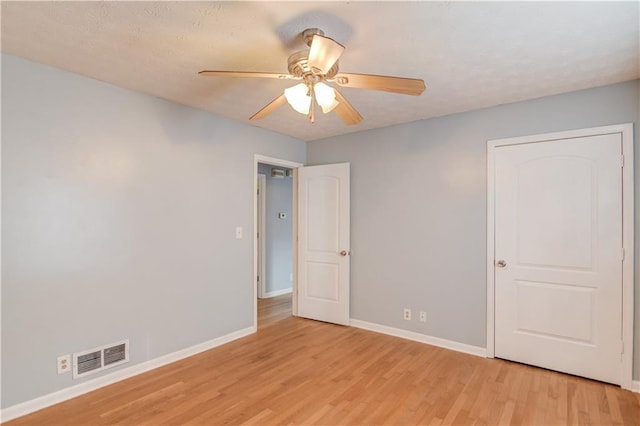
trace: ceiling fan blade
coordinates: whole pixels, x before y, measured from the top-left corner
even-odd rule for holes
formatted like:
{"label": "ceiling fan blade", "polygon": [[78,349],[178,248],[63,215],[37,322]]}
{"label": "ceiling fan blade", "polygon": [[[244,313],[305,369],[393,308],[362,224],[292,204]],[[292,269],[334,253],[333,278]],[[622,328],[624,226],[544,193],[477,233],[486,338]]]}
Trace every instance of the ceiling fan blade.
{"label": "ceiling fan blade", "polygon": [[363,118],[359,113],[346,99],[339,91],[335,90],[336,99],[339,103],[333,110],[343,121],[347,125],[353,125],[358,124],[362,122]]}
{"label": "ceiling fan blade", "polygon": [[286,80],[293,79],[300,79],[289,74],[268,73],[262,72],[253,72],[231,71],[202,70],[198,74],[202,76],[225,77],[255,78],[263,78],[286,79]]}
{"label": "ceiling fan blade", "polygon": [[257,120],[263,118],[274,111],[276,109],[286,103],[286,99],[284,94],[282,94],[264,107],[250,118],[250,120]]}
{"label": "ceiling fan blade", "polygon": [[333,66],[337,61],[345,49],[345,47],[330,38],[315,34],[313,37],[308,58],[308,64],[311,68],[315,68],[321,71],[322,74],[326,74]]}
{"label": "ceiling fan blade", "polygon": [[426,88],[424,81],[420,79],[405,78],[399,77],[364,74],[340,73],[333,78],[334,82],[343,87],[365,89],[382,91],[417,96],[421,94]]}

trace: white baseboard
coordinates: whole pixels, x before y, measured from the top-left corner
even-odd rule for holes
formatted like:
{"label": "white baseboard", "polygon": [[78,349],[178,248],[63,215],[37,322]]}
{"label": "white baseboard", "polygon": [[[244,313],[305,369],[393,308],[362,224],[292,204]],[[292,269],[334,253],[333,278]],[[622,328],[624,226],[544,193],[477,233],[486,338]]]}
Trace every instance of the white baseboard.
{"label": "white baseboard", "polygon": [[162,366],[166,365],[246,336],[256,332],[256,327],[252,326],[175,352],[131,366],[97,378],[9,407],[0,411],[0,422],[5,422],[84,394]]}
{"label": "white baseboard", "polygon": [[262,298],[270,298],[286,294],[292,293],[292,288],[285,288],[287,289],[283,289],[270,292],[264,293]]}
{"label": "white baseboard", "polygon": [[[94,379],[12,406],[0,411],[0,422],[6,422],[56,404],[140,374],[230,342],[246,336],[256,332],[256,328],[252,326],[166,355],[134,365]],[[474,346],[409,331],[354,319],[350,319],[350,325],[354,327],[402,338],[439,347],[482,357],[486,357],[486,348]],[[634,380],[631,387],[632,392],[640,393],[640,381]]]}
{"label": "white baseboard", "polygon": [[[486,357],[487,352],[485,348],[465,344],[440,338],[400,329],[363,321],[351,318],[350,325],[354,327],[389,335],[423,343],[452,350],[482,357]],[[640,380],[632,380],[631,392],[640,393]]]}
{"label": "white baseboard", "polygon": [[461,343],[440,338],[400,329],[363,321],[351,318],[350,325],[359,328],[380,333],[402,338],[439,347],[477,356],[486,357],[486,349],[484,348]]}

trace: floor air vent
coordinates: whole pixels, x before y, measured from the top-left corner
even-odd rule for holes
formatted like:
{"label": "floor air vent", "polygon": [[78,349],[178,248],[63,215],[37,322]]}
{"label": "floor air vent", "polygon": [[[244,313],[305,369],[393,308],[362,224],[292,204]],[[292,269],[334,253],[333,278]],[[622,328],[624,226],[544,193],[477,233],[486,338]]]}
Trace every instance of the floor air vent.
{"label": "floor air vent", "polygon": [[73,375],[74,379],[87,375],[128,362],[129,358],[129,341],[126,340],[116,343],[73,354]]}

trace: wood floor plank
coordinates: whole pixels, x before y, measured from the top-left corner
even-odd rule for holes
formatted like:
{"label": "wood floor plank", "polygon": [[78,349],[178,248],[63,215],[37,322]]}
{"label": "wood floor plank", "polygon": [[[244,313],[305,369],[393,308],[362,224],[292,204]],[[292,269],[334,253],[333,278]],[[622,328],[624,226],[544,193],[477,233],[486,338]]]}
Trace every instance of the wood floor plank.
{"label": "wood floor plank", "polygon": [[28,425],[207,425],[237,424],[258,425],[307,425],[432,424],[518,425],[611,424],[640,425],[640,396],[615,386],[497,359],[485,359],[363,330],[291,317],[291,294],[259,301],[259,327],[255,334],[6,423],[11,426]]}

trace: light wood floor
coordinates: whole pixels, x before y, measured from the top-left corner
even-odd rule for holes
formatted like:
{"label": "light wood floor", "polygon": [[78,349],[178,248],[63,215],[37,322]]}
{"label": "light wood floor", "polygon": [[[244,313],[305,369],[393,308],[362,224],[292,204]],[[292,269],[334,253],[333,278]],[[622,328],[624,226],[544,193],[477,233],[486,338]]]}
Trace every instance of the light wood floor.
{"label": "light wood floor", "polygon": [[640,396],[614,386],[505,361],[480,358],[362,330],[291,317],[290,296],[282,296],[259,303],[260,327],[256,334],[71,400],[8,423],[12,425],[83,425],[128,424],[132,425],[303,424],[341,425],[404,424],[552,425],[561,424],[640,424]]}

